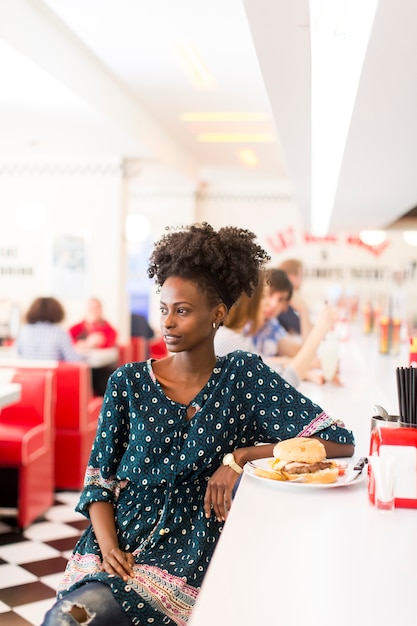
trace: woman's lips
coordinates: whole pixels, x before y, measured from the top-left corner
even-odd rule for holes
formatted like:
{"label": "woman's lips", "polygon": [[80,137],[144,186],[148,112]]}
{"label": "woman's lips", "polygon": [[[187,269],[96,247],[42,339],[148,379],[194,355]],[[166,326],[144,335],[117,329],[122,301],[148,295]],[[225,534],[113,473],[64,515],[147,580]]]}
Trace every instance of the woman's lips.
{"label": "woman's lips", "polygon": [[181,340],[180,339],[179,337],[174,335],[173,335],[168,334],[164,335],[164,340],[166,344],[172,345],[177,343]]}

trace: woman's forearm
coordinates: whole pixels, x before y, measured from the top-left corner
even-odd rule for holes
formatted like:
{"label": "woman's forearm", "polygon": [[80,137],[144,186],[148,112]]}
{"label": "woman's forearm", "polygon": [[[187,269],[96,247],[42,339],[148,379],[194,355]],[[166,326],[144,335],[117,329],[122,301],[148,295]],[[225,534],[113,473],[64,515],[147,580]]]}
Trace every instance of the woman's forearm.
{"label": "woman's forearm", "polygon": [[[246,462],[263,458],[273,457],[273,451],[277,441],[273,444],[269,444],[253,446],[245,448],[241,448],[234,451],[234,456],[236,463],[242,467],[244,466]],[[331,441],[327,441],[317,437],[320,441],[325,446],[327,458],[349,457],[353,456],[355,448],[353,444],[343,444]]]}
{"label": "woman's forearm", "polygon": [[90,518],[102,555],[104,556],[114,548],[118,548],[118,541],[116,532],[116,528],[114,516],[114,508],[112,504],[108,502],[92,502],[89,507]]}

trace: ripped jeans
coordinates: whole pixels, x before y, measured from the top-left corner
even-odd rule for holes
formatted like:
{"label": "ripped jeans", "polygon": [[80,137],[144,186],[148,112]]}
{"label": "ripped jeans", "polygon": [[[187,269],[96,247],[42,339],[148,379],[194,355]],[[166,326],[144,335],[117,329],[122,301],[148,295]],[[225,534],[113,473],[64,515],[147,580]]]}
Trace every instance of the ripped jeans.
{"label": "ripped jeans", "polygon": [[106,584],[92,581],[83,585],[56,602],[46,614],[41,626],[85,626],[89,625],[94,626],[132,626],[132,622],[128,618],[126,614],[115,599],[111,590]]}

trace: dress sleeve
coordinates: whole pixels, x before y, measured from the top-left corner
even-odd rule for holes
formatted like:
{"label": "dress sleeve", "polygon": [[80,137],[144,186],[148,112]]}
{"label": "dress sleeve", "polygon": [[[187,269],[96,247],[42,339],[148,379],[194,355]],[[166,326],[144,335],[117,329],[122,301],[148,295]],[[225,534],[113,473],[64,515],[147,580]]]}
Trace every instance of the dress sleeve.
{"label": "dress sleeve", "polygon": [[121,486],[120,481],[117,477],[117,470],[128,445],[130,424],[129,417],[129,411],[127,394],[123,390],[123,368],[120,368],[113,373],[108,382],[98,422],[96,434],[85,475],[84,486],[76,510],[88,517],[88,507],[92,502],[103,501],[114,503],[117,501]]}
{"label": "dress sleeve", "polygon": [[285,380],[294,387],[298,387],[300,383],[300,379],[297,373],[293,367],[291,366],[293,365],[288,365],[288,366],[284,368],[279,372],[282,378]]}

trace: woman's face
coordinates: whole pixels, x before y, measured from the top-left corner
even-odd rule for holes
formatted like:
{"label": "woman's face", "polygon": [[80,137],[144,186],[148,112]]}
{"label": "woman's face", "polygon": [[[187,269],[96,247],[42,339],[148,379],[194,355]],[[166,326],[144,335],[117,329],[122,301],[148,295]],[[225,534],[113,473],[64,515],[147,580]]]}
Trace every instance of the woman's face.
{"label": "woman's face", "polygon": [[205,343],[213,344],[214,333],[213,322],[217,325],[221,320],[218,315],[219,306],[211,306],[208,301],[207,295],[197,287],[196,283],[173,275],[165,281],[161,289],[160,298],[160,327],[167,347],[170,352],[179,352],[193,349]]}
{"label": "woman's face", "polygon": [[275,317],[288,309],[289,299],[289,294],[286,292],[282,292],[278,291],[272,292],[269,287],[266,287],[262,301],[262,310],[264,319],[270,319]]}

